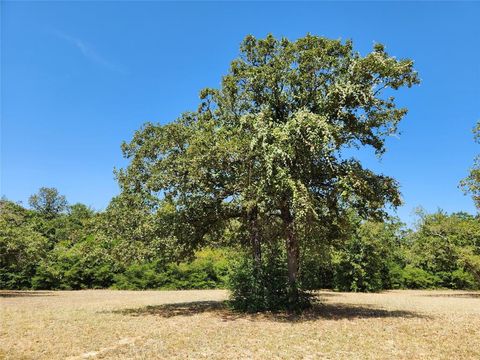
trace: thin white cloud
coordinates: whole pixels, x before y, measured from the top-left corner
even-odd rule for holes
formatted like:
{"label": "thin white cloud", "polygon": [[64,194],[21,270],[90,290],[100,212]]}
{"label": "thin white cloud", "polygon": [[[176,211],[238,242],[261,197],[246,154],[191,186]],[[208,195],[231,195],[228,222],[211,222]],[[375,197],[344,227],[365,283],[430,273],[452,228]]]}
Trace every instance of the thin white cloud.
{"label": "thin white cloud", "polygon": [[94,50],[93,46],[86,42],[82,40],[69,35],[59,31],[54,31],[55,35],[71,44],[77,48],[85,58],[92,62],[102,66],[110,70],[122,73],[126,73],[125,68],[119,65],[108,60]]}

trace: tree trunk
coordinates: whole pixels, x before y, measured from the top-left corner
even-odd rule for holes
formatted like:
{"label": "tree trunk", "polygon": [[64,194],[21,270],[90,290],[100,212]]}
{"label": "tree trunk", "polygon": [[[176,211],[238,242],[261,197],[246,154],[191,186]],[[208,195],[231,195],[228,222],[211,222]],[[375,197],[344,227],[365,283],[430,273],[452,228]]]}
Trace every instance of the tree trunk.
{"label": "tree trunk", "polygon": [[288,275],[289,283],[291,294],[290,300],[293,306],[298,300],[298,290],[297,286],[299,265],[299,248],[298,239],[296,235],[294,225],[294,221],[293,217],[288,209],[282,210],[282,216],[285,228],[287,257]]}
{"label": "tree trunk", "polygon": [[258,212],[256,206],[249,214],[250,236],[250,240],[252,248],[252,252],[254,263],[257,273],[260,271],[261,267],[262,259],[261,246],[261,242],[258,224]]}

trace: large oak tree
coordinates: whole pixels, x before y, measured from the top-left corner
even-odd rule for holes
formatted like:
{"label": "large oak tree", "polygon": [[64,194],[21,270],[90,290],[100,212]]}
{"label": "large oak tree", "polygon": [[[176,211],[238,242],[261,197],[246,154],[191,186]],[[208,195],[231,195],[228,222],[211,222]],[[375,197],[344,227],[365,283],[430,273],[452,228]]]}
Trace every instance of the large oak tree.
{"label": "large oak tree", "polygon": [[279,239],[266,238],[264,228],[272,224],[281,224],[280,239],[285,244],[292,301],[296,301],[301,242],[310,239],[319,242],[333,229],[340,226],[346,212],[354,210],[363,217],[382,217],[387,203],[396,206],[401,202],[397,183],[393,178],[367,170],[355,157],[345,155],[361,147],[370,147],[380,156],[385,152],[385,137],[397,133],[397,125],[407,112],[406,108],[398,108],[391,91],[417,84],[419,80],[412,61],[390,56],[382,45],[376,44],[369,54],[362,56],[354,49],[351,41],[345,42],[309,35],[294,41],[269,36],[262,40],[248,35],[241,44],[240,57],[234,60],[218,89],[207,88],[201,91],[201,103],[198,110],[187,113],[167,125],[146,123],[134,136],[131,142],[123,145],[124,156],[130,160],[129,166],[117,173],[123,192],[141,194],[145,200],[156,204],[153,208],[167,214],[178,242],[194,248],[217,236],[235,219],[248,236],[240,240],[250,247],[257,266],[262,262],[261,244]]}

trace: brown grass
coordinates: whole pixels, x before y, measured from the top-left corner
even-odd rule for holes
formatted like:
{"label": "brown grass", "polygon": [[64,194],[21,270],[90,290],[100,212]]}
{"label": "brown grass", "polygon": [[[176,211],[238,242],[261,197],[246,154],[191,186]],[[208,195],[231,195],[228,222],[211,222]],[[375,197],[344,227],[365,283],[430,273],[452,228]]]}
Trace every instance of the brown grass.
{"label": "brown grass", "polygon": [[326,291],[319,292],[320,304],[299,316],[282,313],[274,314],[241,314],[230,311],[224,304],[227,293],[221,290],[201,291],[127,291],[91,290],[54,292],[42,291],[0,291],[0,358],[15,359],[260,359],[480,359],[480,292],[440,291],[391,291],[378,294],[337,293]]}

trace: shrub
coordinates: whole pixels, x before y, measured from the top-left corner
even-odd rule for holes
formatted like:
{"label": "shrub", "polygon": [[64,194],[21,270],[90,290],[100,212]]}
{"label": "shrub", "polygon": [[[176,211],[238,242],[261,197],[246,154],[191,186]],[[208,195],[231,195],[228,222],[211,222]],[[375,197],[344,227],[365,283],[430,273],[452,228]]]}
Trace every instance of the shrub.
{"label": "shrub", "polygon": [[437,287],[441,283],[441,279],[438,277],[420,268],[414,267],[408,264],[403,270],[402,275],[403,279],[403,283],[406,288],[419,289],[425,289]]}
{"label": "shrub", "polygon": [[48,252],[49,248],[48,240],[34,229],[31,223],[32,214],[18,205],[7,200],[0,200],[0,288],[5,289],[27,289],[31,287],[31,280],[41,259],[45,257]]}
{"label": "shrub", "polygon": [[322,246],[319,250],[313,251],[308,248],[302,249],[303,257],[302,256],[300,278],[301,287],[306,290],[332,289],[334,285],[334,265],[332,261],[332,249],[328,246]]}
{"label": "shrub", "polygon": [[[262,263],[261,268],[257,269],[250,254],[244,254],[235,260],[232,264],[228,283],[228,287],[231,292],[230,299],[230,304],[234,310],[252,312],[256,312],[268,310],[272,311],[285,310],[300,310],[310,305],[311,301],[310,295],[302,289],[291,289],[288,282],[288,276],[285,255],[278,252],[274,249],[265,254]],[[299,298],[296,300],[292,299],[292,293],[298,293]]]}
{"label": "shrub", "polygon": [[479,285],[478,283],[472,274],[468,272],[466,272],[462,269],[457,269],[451,273],[450,280],[450,287],[454,289],[478,289]]}
{"label": "shrub", "polygon": [[400,264],[396,262],[391,262],[389,265],[389,284],[388,288],[395,289],[400,289],[404,288],[404,285],[403,270]]}
{"label": "shrub", "polygon": [[149,262],[151,263],[137,264],[133,264],[127,267],[122,273],[114,275],[113,283],[114,282],[112,287],[116,289],[127,290],[143,290],[151,288],[158,288],[158,272],[156,269],[157,262]]}
{"label": "shrub", "polygon": [[365,222],[359,224],[358,228],[346,242],[341,250],[337,251],[333,258],[334,266],[334,286],[337,290],[346,291],[358,291],[373,292],[397,286],[400,281],[397,261],[398,255],[395,253],[398,237],[397,233],[400,225],[398,222]]}
{"label": "shrub", "polygon": [[105,247],[106,242],[101,238],[97,238],[93,236],[87,236],[84,240],[72,245],[66,241],[58,243],[45,259],[41,261],[32,280],[32,287],[35,289],[74,289],[97,288],[105,288],[110,286],[113,281],[114,268],[107,249]]}
{"label": "shrub", "polygon": [[194,259],[190,262],[164,264],[161,260],[139,264],[133,264],[129,266],[121,273],[114,276],[114,283],[113,287],[119,289],[147,289],[151,288],[156,289],[202,289],[221,288],[225,287],[228,270],[228,264],[226,251],[217,249],[204,249],[196,253]]}

